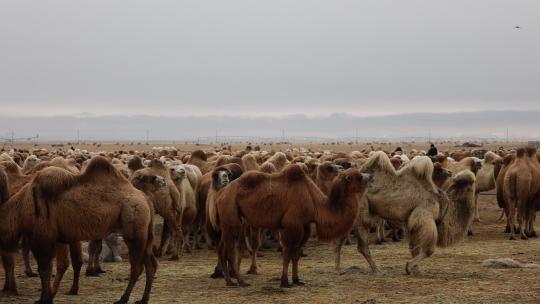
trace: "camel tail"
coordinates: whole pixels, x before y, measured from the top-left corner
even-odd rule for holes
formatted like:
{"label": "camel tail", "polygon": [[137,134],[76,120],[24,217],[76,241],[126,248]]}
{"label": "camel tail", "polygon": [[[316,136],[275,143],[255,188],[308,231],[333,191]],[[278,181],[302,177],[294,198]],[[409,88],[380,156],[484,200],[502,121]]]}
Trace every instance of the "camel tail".
{"label": "camel tail", "polygon": [[[37,218],[41,215],[41,210],[39,206],[40,197],[44,197],[41,193],[39,186],[34,185],[32,188],[32,195],[34,207],[34,210]],[[46,198],[44,198],[45,206],[46,210],[47,218],[50,218],[50,213],[49,200]]]}
{"label": "camel tail", "polygon": [[216,192],[215,194],[214,190],[210,190],[207,197],[207,209],[208,219],[210,222],[215,231],[219,231],[220,224],[218,210],[217,212],[217,207],[215,199]]}
{"label": "camel tail", "polygon": [[7,176],[3,170],[0,170],[0,204],[1,204],[7,201],[9,197],[9,192],[8,187]]}
{"label": "camel tail", "polygon": [[516,201],[518,196],[517,193],[517,178],[515,174],[510,174],[509,179],[509,184],[510,196],[511,200]]}

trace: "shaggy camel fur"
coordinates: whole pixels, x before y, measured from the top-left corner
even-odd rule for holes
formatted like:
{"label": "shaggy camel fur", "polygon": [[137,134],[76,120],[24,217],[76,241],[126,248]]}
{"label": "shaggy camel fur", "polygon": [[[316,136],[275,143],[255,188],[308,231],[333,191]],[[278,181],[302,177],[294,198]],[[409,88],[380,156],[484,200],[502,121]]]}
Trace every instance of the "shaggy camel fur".
{"label": "shaggy camel fur", "polygon": [[[238,164],[227,164],[215,168],[211,173],[211,183],[208,191],[205,211],[207,215],[206,217],[208,221],[206,224],[209,238],[217,244],[219,243],[220,237],[219,228],[217,222],[217,214],[216,199],[223,189],[233,181],[240,177],[244,173]],[[221,266],[218,262],[211,277],[216,278],[223,277],[223,274]]]}
{"label": "shaggy camel fur", "polygon": [[[384,228],[382,225],[385,221],[369,212],[369,205],[366,194],[363,196],[358,198],[359,202],[359,210],[354,232],[357,238],[357,249],[365,258],[374,273],[379,273],[380,271],[372,259],[368,245],[369,229],[376,228],[378,244],[385,236]],[[435,185],[440,189],[445,182],[452,176],[451,172],[443,168],[441,164],[436,162],[433,169],[432,179]],[[335,265],[336,271],[340,269],[341,250],[345,240],[344,239],[336,244],[335,253]],[[392,239],[397,242],[403,238],[400,235],[400,229],[404,228],[404,225],[397,225],[392,223],[388,223],[392,229]]]}
{"label": "shaggy camel fur", "polygon": [[335,178],[330,194],[327,198],[307,175],[307,168],[295,164],[289,166],[279,173],[269,174],[258,172],[248,172],[224,188],[216,200],[219,226],[222,234],[218,250],[219,259],[227,286],[234,285],[229,274],[234,275],[241,286],[249,286],[241,277],[239,269],[240,258],[238,254],[241,238],[241,232],[244,222],[254,227],[276,230],[280,228],[283,248],[283,269],[281,279],[281,287],[290,287],[288,277],[288,267],[291,260],[293,264],[292,277],[294,285],[302,285],[298,275],[298,264],[302,247],[310,236],[310,224],[315,222],[318,238],[323,241],[330,241],[344,237],[351,229],[355,219],[358,206],[356,195],[364,191],[367,185],[368,176],[360,174],[357,170],[350,169]]}
{"label": "shaggy camel fur", "polygon": [[499,208],[500,208],[504,211],[499,220],[502,220],[505,214],[507,220],[507,224],[505,229],[505,233],[510,233],[510,224],[508,220],[509,213],[515,211],[509,209],[505,201],[504,194],[504,184],[506,173],[508,169],[515,159],[515,154],[509,154],[505,156],[500,164],[498,162],[495,168],[496,180],[496,197]]}
{"label": "shaggy camel fur", "polygon": [[[174,183],[171,179],[168,171],[161,162],[154,159],[149,167],[135,171],[132,175],[130,179],[134,187],[144,192],[152,203],[156,213],[163,217],[164,222],[163,227],[164,232],[161,236],[161,241],[155,256],[161,257],[165,252],[163,250],[169,239],[169,231],[172,236],[174,246],[171,260],[178,260],[183,238],[183,234],[181,222],[185,207],[182,203],[181,197]],[[162,187],[163,182],[166,186]]]}
{"label": "shaggy camel fur", "polygon": [[496,180],[495,171],[495,167],[497,162],[503,158],[494,153],[489,151],[484,155],[484,159],[482,160],[481,167],[476,174],[476,188],[475,209],[475,213],[474,222],[480,222],[480,218],[478,204],[478,197],[480,192],[489,191],[495,189],[495,178]]}
{"label": "shaggy camel fur", "polygon": [[[397,172],[393,168],[387,155],[383,152],[375,152],[363,166],[361,171],[373,174],[373,180],[366,193],[369,205],[369,211],[375,215],[397,224],[405,225],[410,241],[411,254],[413,258],[406,263],[406,272],[410,274],[418,271],[418,263],[423,259],[432,255],[435,249],[435,245],[442,246],[448,246],[460,239],[468,228],[469,224],[468,218],[455,218],[450,215],[465,213],[461,210],[469,210],[472,219],[474,198],[463,207],[461,203],[452,203],[442,191],[437,189],[432,180],[433,172],[433,165],[429,157],[419,156],[414,158]],[[469,170],[462,174],[455,175],[454,183],[448,187],[449,191],[454,184],[461,184],[457,182],[458,178],[466,180],[468,189],[472,188],[474,195],[474,176],[470,177]],[[472,187],[467,184],[471,181]]]}
{"label": "shaggy camel fur", "polygon": [[277,152],[269,158],[266,162],[272,163],[274,165],[278,172],[283,170],[286,166],[290,164],[290,163],[287,159],[287,157],[285,153],[281,152]]}
{"label": "shaggy camel fur", "polygon": [[[536,209],[540,201],[540,166],[536,158],[536,149],[527,147],[518,149],[516,155],[515,159],[506,171],[503,188],[504,198],[509,210],[517,210],[518,231],[522,239],[536,236],[533,225],[536,214]],[[515,239],[514,232],[515,211],[508,214],[508,221],[510,228],[510,239]]]}
{"label": "shaggy camel fur", "polygon": [[338,175],[340,170],[342,167],[336,165],[329,161],[326,161],[318,166],[317,170],[316,181],[315,179],[316,184],[319,188],[325,195],[329,195],[330,189],[333,183],[334,178]]}
{"label": "shaggy camel fur", "polygon": [[187,163],[188,164],[194,165],[198,167],[203,175],[211,171],[213,167],[212,165],[207,162],[207,156],[204,151],[200,150],[195,150],[191,155]]}
{"label": "shaggy camel fur", "polygon": [[55,243],[73,243],[78,241],[103,239],[117,228],[121,230],[129,250],[131,273],[127,288],[118,303],[127,303],[132,290],[143,269],[146,268],[146,284],[141,303],[148,303],[152,284],[158,263],[152,254],[152,207],[143,194],[137,190],[103,157],[96,157],[91,161],[83,174],[77,175],[60,168],[53,167],[44,169],[37,174],[33,181],[6,202],[0,206],[0,249],[13,252],[21,235],[31,236],[31,248],[36,259],[41,280],[41,295],[39,303],[52,303],[53,296],[50,285],[51,269],[51,261],[55,252]]}
{"label": "shaggy camel fur", "polygon": [[242,158],[243,166],[243,170],[244,172],[251,171],[259,171],[260,166],[259,165],[254,155],[250,154],[245,154]]}
{"label": "shaggy camel fur", "polygon": [[[475,174],[476,175],[479,170],[480,170],[482,165],[482,161],[481,160],[474,157],[466,157],[457,162],[452,163],[446,168],[450,171],[455,175],[456,174],[460,172],[465,170],[469,170]],[[443,185],[443,189],[447,190],[451,183],[451,179],[450,181],[449,179],[445,185]]]}
{"label": "shaggy camel fur", "polygon": [[[180,205],[183,206],[183,210],[181,222],[183,235],[183,247],[189,252],[191,252],[192,248],[190,244],[190,235],[192,232],[197,233],[193,228],[193,224],[197,216],[198,211],[195,192],[198,181],[194,177],[193,185],[187,175],[186,168],[183,164],[178,166],[169,168],[170,176],[180,195]],[[162,234],[164,235],[169,233],[169,226],[164,225]]]}
{"label": "shaggy camel fur", "polygon": [[[37,161],[31,173],[32,174],[24,174],[19,166],[14,161],[8,161],[0,162],[0,168],[4,169],[7,175],[8,187],[9,194],[15,194],[31,181],[34,176],[38,171],[50,166],[57,166],[61,168],[72,170],[72,172],[78,172],[76,169],[69,167],[63,159],[56,158],[54,162],[50,161],[41,163],[37,167]],[[22,253],[24,265],[24,272],[27,277],[37,277],[38,275],[34,273],[30,264],[30,245],[27,238],[23,236],[21,240],[22,246]],[[72,244],[72,256],[78,254],[80,245],[76,244]],[[76,262],[82,258],[79,256],[72,259],[74,269],[77,270],[77,267],[81,268]],[[57,268],[61,269],[69,264],[69,261],[60,261]],[[77,278],[73,282],[74,286],[78,283],[78,270],[73,273]],[[74,287],[70,294],[76,294],[79,287]],[[60,257],[67,257],[65,254]],[[64,250],[63,248],[59,248],[59,250]]]}

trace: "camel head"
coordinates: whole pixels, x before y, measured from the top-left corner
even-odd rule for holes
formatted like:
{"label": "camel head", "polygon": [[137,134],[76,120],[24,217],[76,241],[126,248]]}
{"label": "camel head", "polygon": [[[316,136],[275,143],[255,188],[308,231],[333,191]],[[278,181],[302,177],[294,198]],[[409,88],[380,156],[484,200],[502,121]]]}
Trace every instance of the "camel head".
{"label": "camel head", "polygon": [[243,172],[241,167],[235,163],[232,163],[217,167],[213,170],[212,175],[212,181],[213,187],[217,190],[221,189],[227,185],[232,181],[241,176]]}
{"label": "camel head", "polygon": [[133,173],[130,179],[131,182],[134,187],[144,192],[152,192],[160,189],[166,187],[166,182],[164,177],[157,175],[149,173],[146,169],[141,169]]}
{"label": "camel head", "polygon": [[221,189],[226,186],[230,182],[232,178],[232,174],[228,170],[222,169],[220,170],[215,170],[212,174],[212,180],[214,185],[217,189]]}
{"label": "camel head", "polygon": [[178,181],[184,179],[186,176],[186,171],[184,167],[182,166],[172,166],[170,167],[169,168],[169,172],[171,177],[174,181]]}
{"label": "camel head", "polygon": [[318,166],[318,175],[321,176],[337,176],[340,172],[344,170],[345,169],[341,166],[328,161],[325,162]]}
{"label": "camel head", "polygon": [[372,174],[362,173],[358,170],[354,169],[347,169],[339,174],[332,182],[332,186],[330,192],[330,198],[331,202],[336,203],[347,193],[359,193],[365,191],[368,185],[372,180]]}
{"label": "camel head", "polygon": [[452,177],[452,172],[444,168],[442,164],[438,162],[435,162],[433,171],[432,176],[433,181],[435,185],[439,188],[441,188],[447,180],[447,179]]}
{"label": "camel head", "polygon": [[465,170],[456,174],[452,179],[452,184],[447,191],[448,193],[455,192],[462,192],[460,193],[466,192],[475,191],[475,184],[476,178],[473,172],[469,170]]}

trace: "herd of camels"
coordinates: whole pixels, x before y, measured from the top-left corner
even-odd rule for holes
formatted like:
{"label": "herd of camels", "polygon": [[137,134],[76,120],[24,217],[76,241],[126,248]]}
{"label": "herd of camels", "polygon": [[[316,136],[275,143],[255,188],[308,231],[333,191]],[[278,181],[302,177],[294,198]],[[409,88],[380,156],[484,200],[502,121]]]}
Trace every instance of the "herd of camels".
{"label": "herd of camels", "polygon": [[[507,220],[507,232],[512,240],[518,235],[523,239],[536,236],[534,225],[536,212],[540,207],[540,153],[529,147],[477,154],[465,150],[428,157],[421,152],[355,151],[348,153],[296,149],[274,152],[263,151],[257,146],[234,151],[225,146],[214,151],[179,152],[175,149],[156,149],[144,152],[124,151],[93,153],[74,149],[49,151],[43,149],[29,150],[15,149],[0,155],[0,252],[5,273],[4,294],[17,294],[14,255],[22,249],[26,275],[33,276],[29,252],[36,258],[41,285],[40,303],[52,303],[63,276],[71,263],[74,277],[69,294],[77,295],[83,259],[82,242],[88,242],[88,264],[85,275],[94,276],[101,274],[100,258],[103,240],[115,233],[121,233],[128,250],[130,269],[129,283],[117,303],[127,303],[137,281],[144,269],[146,277],[144,292],[140,303],[148,303],[159,258],[167,256],[172,260],[179,259],[182,252],[206,245],[218,252],[213,277],[223,277],[227,286],[249,286],[240,272],[241,257],[246,249],[251,255],[250,274],[257,274],[258,251],[264,239],[273,239],[281,251],[283,265],[280,286],[290,288],[289,267],[292,263],[292,285],[303,285],[299,273],[299,261],[304,254],[303,247],[312,236],[334,245],[336,266],[339,270],[342,246],[355,235],[358,249],[375,274],[380,272],[369,250],[369,234],[374,231],[376,241],[383,241],[388,234],[395,240],[408,236],[411,256],[404,267],[407,274],[418,274],[420,262],[434,253],[436,247],[451,246],[472,232],[471,223],[480,218],[477,201],[479,192],[496,190],[498,204]],[[154,221],[156,213],[164,220],[160,234]],[[52,261],[56,259],[56,275],[51,287]],[[154,239],[155,235],[161,235],[159,246]]]}

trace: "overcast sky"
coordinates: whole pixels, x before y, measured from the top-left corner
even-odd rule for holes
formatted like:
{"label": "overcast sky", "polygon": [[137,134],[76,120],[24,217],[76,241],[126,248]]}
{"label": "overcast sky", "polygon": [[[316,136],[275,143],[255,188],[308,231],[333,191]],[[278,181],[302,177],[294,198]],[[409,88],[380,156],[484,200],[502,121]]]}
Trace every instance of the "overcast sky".
{"label": "overcast sky", "polygon": [[103,1],[40,1],[2,0],[0,4],[0,100],[3,115],[37,114],[43,115],[91,113],[95,114],[214,115],[229,114],[274,115],[301,113],[315,115],[343,112],[358,115],[371,115],[410,112],[446,112],[506,109],[540,109],[540,1],[479,0],[471,1],[334,1],[322,0],[222,1],[135,1],[131,0]]}

